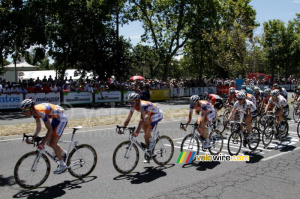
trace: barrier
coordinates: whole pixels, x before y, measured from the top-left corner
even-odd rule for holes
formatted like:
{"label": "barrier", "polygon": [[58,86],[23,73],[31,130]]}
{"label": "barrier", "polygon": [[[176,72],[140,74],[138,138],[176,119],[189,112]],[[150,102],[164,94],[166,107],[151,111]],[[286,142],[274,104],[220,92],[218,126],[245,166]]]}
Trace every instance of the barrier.
{"label": "barrier", "polygon": [[89,104],[93,103],[93,94],[90,92],[64,92],[63,95],[63,99],[62,104]]}
{"label": "barrier", "polygon": [[170,89],[165,89],[161,90],[149,90],[150,94],[150,101],[154,101],[169,100],[170,98]]}
{"label": "barrier", "polygon": [[60,97],[60,93],[58,92],[52,92],[48,93],[26,93],[24,98],[27,99],[32,99],[37,104],[46,103],[50,103],[54,104],[59,105],[61,100]]}
{"label": "barrier", "polygon": [[121,91],[104,91],[102,92],[98,91],[96,92],[95,93],[95,103],[99,103],[112,102],[121,102]]}
{"label": "barrier", "polygon": [[24,97],[23,99],[23,94],[0,94],[0,109],[16,109],[20,108],[20,102],[23,101]]}

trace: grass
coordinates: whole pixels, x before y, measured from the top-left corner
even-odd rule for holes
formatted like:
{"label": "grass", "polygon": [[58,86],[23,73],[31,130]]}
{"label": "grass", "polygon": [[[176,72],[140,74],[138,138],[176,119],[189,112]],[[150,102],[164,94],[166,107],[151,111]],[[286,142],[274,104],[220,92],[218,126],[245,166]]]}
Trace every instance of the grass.
{"label": "grass", "polygon": [[[70,128],[75,126],[92,127],[98,127],[108,125],[123,125],[123,124],[127,117],[127,113],[126,115],[112,116],[106,116],[91,118],[72,119],[68,121],[68,124],[66,128]],[[21,135],[24,133],[33,133],[35,130],[36,126],[35,122],[31,122],[33,123],[16,124],[10,125],[0,125],[1,129],[0,136]],[[189,109],[188,108],[184,109],[168,110],[164,111],[164,120],[170,120],[178,118],[185,117],[187,118],[189,113]],[[130,122],[132,125],[132,123],[136,123],[138,122],[140,118],[140,114],[139,112],[135,112]],[[43,124],[42,127],[41,133],[46,132],[46,128]]]}

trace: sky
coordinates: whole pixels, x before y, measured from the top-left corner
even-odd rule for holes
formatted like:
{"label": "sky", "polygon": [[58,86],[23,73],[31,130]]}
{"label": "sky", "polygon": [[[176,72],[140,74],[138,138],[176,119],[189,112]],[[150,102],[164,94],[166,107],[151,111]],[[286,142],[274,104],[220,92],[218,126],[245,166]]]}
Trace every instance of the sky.
{"label": "sky", "polygon": [[[260,23],[260,27],[257,28],[254,32],[255,35],[261,35],[263,31],[263,23],[269,20],[276,19],[281,20],[287,24],[289,20],[296,18],[296,13],[300,13],[300,0],[251,0],[250,4],[256,11],[256,21]],[[140,41],[140,36],[144,33],[141,22],[133,22],[128,25],[124,25],[123,27],[120,27],[120,35],[122,35],[126,38],[130,38],[132,44],[135,45]]]}

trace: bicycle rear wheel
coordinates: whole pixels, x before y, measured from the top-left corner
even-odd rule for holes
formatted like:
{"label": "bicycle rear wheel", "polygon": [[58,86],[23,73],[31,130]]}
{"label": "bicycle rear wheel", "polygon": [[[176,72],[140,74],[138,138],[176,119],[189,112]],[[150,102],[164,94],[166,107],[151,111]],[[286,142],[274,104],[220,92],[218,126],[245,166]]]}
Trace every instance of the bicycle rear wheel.
{"label": "bicycle rear wheel", "polygon": [[299,130],[300,126],[300,122],[298,122],[297,129],[297,134],[300,139],[300,128]]}
{"label": "bicycle rear wheel", "polygon": [[214,129],[210,134],[209,136],[211,144],[211,147],[209,149],[210,154],[214,155],[218,155],[222,150],[223,146],[223,137],[221,133],[218,129]]}
{"label": "bicycle rear wheel", "polygon": [[279,126],[284,126],[284,128],[283,128],[284,130],[280,130],[280,128],[278,129],[278,133],[277,138],[280,140],[282,140],[288,136],[289,126],[287,121],[283,121],[281,125]]}
{"label": "bicycle rear wheel", "polygon": [[260,133],[258,128],[254,127],[252,130],[252,138],[248,140],[248,145],[249,149],[253,151],[256,150],[257,146],[258,147],[260,140]]}
{"label": "bicycle rear wheel", "polygon": [[14,177],[17,184],[23,188],[29,189],[33,189],[38,187],[44,183],[47,179],[50,173],[51,165],[50,167],[50,162],[46,155],[42,153],[40,158],[39,155],[38,151],[33,151],[28,153],[27,153],[20,158],[17,162],[14,169]]}
{"label": "bicycle rear wheel", "polygon": [[265,114],[261,116],[258,122],[258,128],[262,131],[263,131],[267,120],[269,117],[270,116]]}
{"label": "bicycle rear wheel", "polygon": [[123,174],[127,174],[133,171],[136,167],[138,163],[139,159],[139,152],[137,147],[136,144],[132,143],[129,141],[125,141],[121,143],[116,147],[116,148],[113,155],[113,164],[115,168],[119,173]]}
{"label": "bicycle rear wheel", "polygon": [[295,122],[299,122],[300,116],[300,111],[298,111],[299,105],[295,106],[294,107],[293,114],[293,118]]}
{"label": "bicycle rear wheel", "polygon": [[155,163],[162,166],[168,163],[172,159],[174,152],[174,146],[173,142],[171,138],[167,136],[162,136],[158,138],[157,138],[155,147],[153,148],[152,153],[153,159]]}
{"label": "bicycle rear wheel", "polygon": [[70,152],[69,157],[67,161],[68,170],[71,175],[77,178],[83,178],[89,175],[94,169],[97,163],[97,154],[95,150],[92,146],[85,144],[83,144],[76,147]]}
{"label": "bicycle rear wheel", "polygon": [[235,130],[237,131],[232,132],[228,139],[228,151],[231,156],[236,155],[238,155],[241,149],[242,145],[242,138],[240,133],[239,130]]}
{"label": "bicycle rear wheel", "polygon": [[181,152],[186,152],[188,154],[191,152],[195,152],[194,155],[193,159],[192,160],[190,163],[194,162],[196,160],[196,156],[199,155],[199,147],[200,149],[199,141],[196,135],[195,135],[191,133],[192,134],[187,135],[183,140],[181,144]]}

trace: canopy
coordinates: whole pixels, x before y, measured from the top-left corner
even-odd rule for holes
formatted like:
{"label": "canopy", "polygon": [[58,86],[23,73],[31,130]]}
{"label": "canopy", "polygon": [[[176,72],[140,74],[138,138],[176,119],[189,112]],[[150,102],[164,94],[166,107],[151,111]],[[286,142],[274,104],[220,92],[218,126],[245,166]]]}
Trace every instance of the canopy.
{"label": "canopy", "polygon": [[129,79],[132,81],[141,80],[145,80],[145,78],[141,76],[139,76],[135,75],[137,76],[133,76]]}

